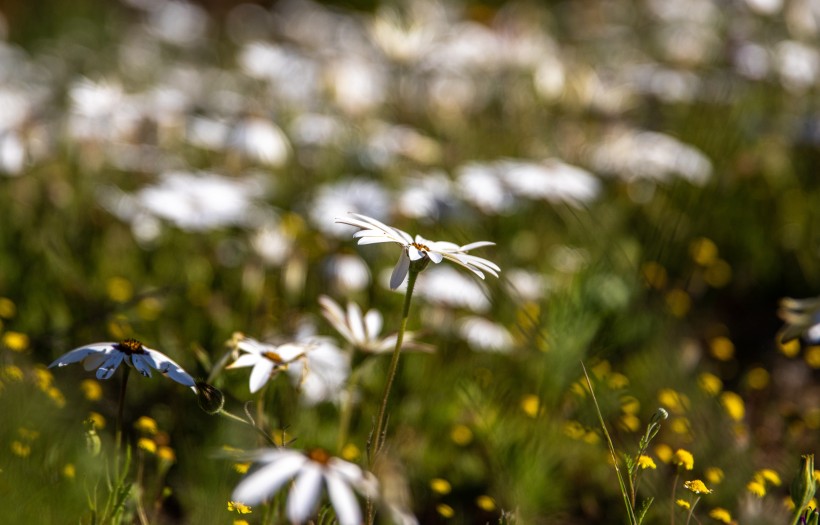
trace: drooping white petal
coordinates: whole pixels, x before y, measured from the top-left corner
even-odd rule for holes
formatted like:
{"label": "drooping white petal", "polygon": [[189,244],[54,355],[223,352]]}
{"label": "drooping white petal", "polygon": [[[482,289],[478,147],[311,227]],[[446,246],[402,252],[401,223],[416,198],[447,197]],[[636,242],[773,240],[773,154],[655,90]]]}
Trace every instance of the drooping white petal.
{"label": "drooping white petal", "polygon": [[430,251],[426,252],[427,256],[432,262],[436,264],[440,263],[443,259],[443,255],[440,253],[433,251]]}
{"label": "drooping white petal", "polygon": [[379,311],[372,309],[367,312],[364,317],[364,323],[367,339],[371,341],[376,339],[379,335],[381,331],[383,323],[383,318]]}
{"label": "drooping white petal", "polygon": [[408,245],[405,251],[410,260],[414,261],[422,259],[426,254],[420,250],[413,245]]}
{"label": "drooping white petal", "polygon": [[146,361],[157,370],[171,379],[183,385],[193,387],[196,383],[192,376],[173,360],[161,352],[148,348],[144,348]]}
{"label": "drooping white petal", "polygon": [[256,393],[265,385],[270,378],[275,366],[271,360],[264,358],[257,359],[257,361],[252,370],[250,375],[249,386],[251,393]]}
{"label": "drooping white petal", "polygon": [[245,338],[240,341],[237,345],[239,349],[249,353],[259,355],[273,348],[272,345],[267,345],[251,338]]}
{"label": "drooping white petal", "polygon": [[364,236],[359,238],[357,244],[360,245],[366,245],[371,244],[391,242],[402,244],[405,244],[395,239],[384,236]]}
{"label": "drooping white petal", "polygon": [[268,499],[278,491],[282,485],[295,475],[308,460],[302,453],[287,451],[286,454],[277,455],[276,459],[256,470],[251,472],[242,479],[233,492],[231,499],[251,506],[256,505]]}
{"label": "drooping white petal", "polygon": [[322,486],[322,466],[311,461],[307,461],[303,466],[292,488],[287,501],[286,512],[289,520],[300,524],[306,521],[313,513],[319,498]]}
{"label": "drooping white petal", "polygon": [[361,511],[357,500],[350,486],[343,480],[331,469],[327,469],[325,473],[325,480],[327,484],[327,488],[330,499],[340,525],[361,525],[362,520]]}
{"label": "drooping white petal", "polygon": [[282,359],[286,363],[290,363],[304,356],[310,345],[302,343],[287,343],[277,347],[276,352]]}
{"label": "drooping white petal", "polygon": [[88,355],[82,362],[83,367],[87,371],[97,370],[109,357],[113,353],[119,353],[119,350],[111,349],[107,349],[101,352]]}
{"label": "drooping white petal", "polygon": [[60,357],[51,363],[48,368],[56,366],[60,367],[81,361],[91,354],[100,353],[104,354],[107,349],[112,349],[115,343],[106,342],[102,343],[97,343],[77,348],[70,351]]}
{"label": "drooping white petal", "polygon": [[96,377],[101,380],[109,379],[114,373],[123,360],[125,354],[120,351],[115,351],[107,355],[109,356],[104,363],[99,367],[96,373]]}
{"label": "drooping white petal", "polygon": [[126,356],[125,360],[137,370],[141,374],[146,377],[151,377],[150,367],[147,359],[145,359],[146,356],[142,354],[133,354],[130,356]]}
{"label": "drooping white petal", "polygon": [[410,263],[410,259],[405,251],[403,250],[399,259],[392,273],[389,285],[391,290],[395,290],[404,280],[409,270]]}
{"label": "drooping white petal", "polygon": [[348,324],[355,342],[359,344],[363,343],[366,339],[365,329],[364,331],[362,312],[359,306],[352,302],[348,302],[347,309],[347,314]]}

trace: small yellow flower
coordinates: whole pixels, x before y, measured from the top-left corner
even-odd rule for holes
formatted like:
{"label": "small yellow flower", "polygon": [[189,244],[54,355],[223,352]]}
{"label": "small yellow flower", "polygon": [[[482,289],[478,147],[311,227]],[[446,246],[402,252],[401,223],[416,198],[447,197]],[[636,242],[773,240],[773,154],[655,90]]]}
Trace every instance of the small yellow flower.
{"label": "small yellow flower", "polygon": [[653,459],[649,456],[645,455],[641,455],[638,459],[638,466],[642,469],[656,469],[657,467]]}
{"label": "small yellow flower", "polygon": [[694,458],[691,452],[683,449],[679,449],[674,453],[674,457],[672,459],[672,463],[676,465],[681,467],[686,470],[692,470],[694,466]]}
{"label": "small yellow flower", "polygon": [[718,521],[729,525],[732,521],[731,515],[728,510],[718,507],[716,507],[709,512],[709,516],[714,519]]}
{"label": "small yellow flower", "polygon": [[3,345],[10,350],[17,352],[23,352],[29,348],[29,337],[24,333],[12,331],[7,331],[2,338]]}
{"label": "small yellow flower", "polygon": [[157,450],[157,446],[155,442],[148,438],[142,438],[138,439],[137,446],[138,448],[147,452],[151,454],[155,454]]}
{"label": "small yellow flower", "polygon": [[102,387],[98,381],[94,379],[84,379],[80,384],[80,389],[86,399],[90,401],[97,401],[101,399],[103,395]]}
{"label": "small yellow flower", "polygon": [[766,482],[771,484],[775,486],[780,486],[782,483],[780,476],[774,470],[770,469],[761,469],[754,475],[761,477]]}
{"label": "small yellow flower", "polygon": [[705,470],[705,476],[708,482],[712,484],[716,484],[720,483],[724,479],[725,475],[723,470],[717,467],[710,467]]}
{"label": "small yellow flower", "polygon": [[491,497],[487,495],[481,495],[476,498],[476,505],[481,509],[486,512],[492,512],[496,510],[497,506],[495,500]]}
{"label": "small yellow flower", "polygon": [[455,443],[459,445],[464,446],[470,443],[473,438],[473,433],[468,426],[460,424],[453,427],[450,434],[451,440]]}
{"label": "small yellow flower", "polygon": [[632,396],[623,396],[620,401],[620,406],[621,410],[624,414],[637,415],[640,410],[640,401],[636,397]]}
{"label": "small yellow flower", "polygon": [[699,237],[692,241],[689,247],[690,255],[697,264],[701,266],[709,266],[717,260],[718,256],[718,247],[713,241],[705,237]]}
{"label": "small yellow flower", "polygon": [[691,307],[691,298],[687,292],[679,288],[675,288],[666,293],[665,299],[667,308],[672,315],[679,318],[685,317]]}
{"label": "small yellow flower", "polygon": [[134,428],[143,433],[149,435],[155,435],[158,431],[158,426],[155,420],[149,417],[145,416],[141,416],[134,424]]}
{"label": "small yellow flower", "polygon": [[5,379],[11,382],[18,382],[22,381],[24,377],[24,373],[22,369],[15,365],[4,365],[0,370],[0,376]]}
{"label": "small yellow flower", "polygon": [[170,463],[174,463],[176,461],[176,457],[174,449],[168,446],[160,446],[157,451],[157,455],[160,460]]}
{"label": "small yellow flower", "polygon": [[721,361],[729,361],[734,357],[735,351],[735,346],[729,338],[722,336],[713,338],[709,343],[710,352],[713,357]]}
{"label": "small yellow flower", "polygon": [[48,392],[49,388],[53,385],[54,376],[49,370],[42,366],[38,366],[33,369],[34,378],[34,382],[38,389],[44,392]]}
{"label": "small yellow flower", "polygon": [[0,318],[9,319],[16,315],[16,307],[13,301],[5,297],[0,297]]}
{"label": "small yellow flower", "polygon": [[746,488],[749,492],[758,497],[761,498],[766,495],[766,489],[764,484],[760,481],[756,480],[752,480],[747,484]]}
{"label": "small yellow flower", "polygon": [[46,395],[60,408],[64,407],[66,403],[65,397],[60,390],[56,387],[52,386],[46,391]]}
{"label": "small yellow flower", "polygon": [[623,414],[620,419],[620,426],[626,430],[631,432],[635,432],[639,430],[641,425],[641,419],[635,415],[631,414]]}
{"label": "small yellow flower", "polygon": [[691,506],[689,502],[685,500],[681,499],[677,499],[675,503],[680,507],[681,507],[688,510]]}
{"label": "small yellow flower", "polygon": [[248,514],[252,512],[252,508],[251,507],[240,502],[228,501],[227,506],[227,510],[231,512],[235,512],[239,514]]}
{"label": "small yellow flower", "polygon": [[443,503],[441,503],[436,506],[436,511],[443,517],[448,519],[453,517],[455,513],[454,509],[450,506]]}
{"label": "small yellow flower", "polygon": [[108,279],[106,286],[108,295],[113,301],[122,303],[130,300],[133,295],[133,286],[127,279],[120,277],[113,277]]}
{"label": "small yellow flower", "polygon": [[352,443],[347,443],[343,448],[341,452],[341,457],[348,461],[354,461],[358,459],[361,455],[361,451],[356,445]]}
{"label": "small yellow flower", "polygon": [[672,461],[674,454],[671,448],[667,444],[660,443],[654,447],[655,453],[659,460],[665,463],[669,463]]}
{"label": "small yellow flower", "polygon": [[810,346],[805,350],[804,359],[808,366],[814,369],[820,368],[820,346]]}
{"label": "small yellow flower", "polygon": [[610,389],[615,390],[620,390],[625,388],[629,385],[629,381],[628,377],[623,374],[617,372],[613,372],[607,379],[607,385]]}
{"label": "small yellow flower", "polygon": [[718,259],[711,265],[705,269],[704,276],[704,281],[709,285],[715,288],[721,288],[729,283],[732,278],[732,269],[729,263],[722,259]]}
{"label": "small yellow flower", "polygon": [[566,435],[572,439],[579,440],[583,438],[586,433],[585,429],[581,423],[577,421],[566,421],[563,426],[563,430]]}
{"label": "small yellow flower", "polygon": [[244,474],[248,471],[251,464],[250,462],[245,462],[241,463],[235,463],[233,466],[235,471],[239,473],[240,474]]}
{"label": "small yellow flower", "polygon": [[793,339],[787,342],[782,342],[778,337],[778,347],[781,353],[788,357],[792,358],[797,356],[800,351],[800,344],[798,339]]}
{"label": "small yellow flower", "polygon": [[11,442],[10,447],[13,454],[19,457],[24,458],[28,457],[31,452],[31,446],[20,441],[15,440]]}
{"label": "small yellow flower", "polygon": [[76,474],[76,467],[72,464],[70,463],[65,465],[62,471],[63,476],[68,479],[72,479],[75,478]]}
{"label": "small yellow flower", "polygon": [[243,519],[237,519],[239,520],[234,520],[232,525],[250,525],[248,521]]}
{"label": "small yellow flower", "polygon": [[711,494],[713,491],[707,487],[701,480],[697,479],[693,480],[684,482],[684,487],[692,492],[696,494]]}
{"label": "small yellow flower", "polygon": [[688,397],[681,393],[669,388],[663,388],[658,393],[658,400],[660,404],[673,413],[680,414],[686,411],[689,407],[689,401]]}
{"label": "small yellow flower", "polygon": [[721,403],[731,419],[738,422],[743,420],[745,413],[745,405],[740,395],[730,391],[726,391],[721,394],[720,399]]}
{"label": "small yellow flower", "polygon": [[87,419],[93,422],[95,429],[99,430],[104,429],[106,425],[106,421],[104,417],[100,414],[96,412],[90,412]]}
{"label": "small yellow flower", "polygon": [[446,480],[442,478],[435,478],[430,481],[430,488],[435,492],[442,495],[450,493],[452,488],[450,483]]}
{"label": "small yellow flower", "polygon": [[722,380],[715,375],[707,372],[704,372],[698,376],[698,384],[701,390],[707,394],[712,396],[716,396],[721,392],[723,385]]}
{"label": "small yellow flower", "polygon": [[767,387],[770,383],[770,375],[768,371],[760,366],[749,371],[747,378],[747,382],[750,388],[757,390],[761,390]]}
{"label": "small yellow flower", "polygon": [[535,418],[538,416],[540,408],[540,401],[538,396],[530,394],[523,397],[520,405],[525,414],[531,418]]}

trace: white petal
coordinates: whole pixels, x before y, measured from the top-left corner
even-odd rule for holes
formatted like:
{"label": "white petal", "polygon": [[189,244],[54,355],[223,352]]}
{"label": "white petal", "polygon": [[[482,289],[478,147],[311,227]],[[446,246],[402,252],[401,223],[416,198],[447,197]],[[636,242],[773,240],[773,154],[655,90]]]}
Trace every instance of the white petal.
{"label": "white petal", "polygon": [[196,384],[192,376],[186,372],[183,368],[170,358],[161,352],[149,348],[145,348],[147,360],[154,368],[171,379],[183,385],[191,387]]}
{"label": "white petal", "polygon": [[130,360],[126,355],[126,361],[130,364],[139,372],[146,377],[151,377],[150,367],[144,355],[138,354],[134,354],[130,356]]}
{"label": "white petal", "polygon": [[264,358],[258,360],[256,364],[251,371],[249,384],[250,392],[255,393],[261,389],[267,382],[269,380],[274,369],[274,364],[271,360]]}
{"label": "white petal", "polygon": [[364,315],[364,323],[366,331],[367,340],[374,340],[377,338],[381,331],[383,323],[383,318],[379,311],[372,309]]}
{"label": "white petal", "polygon": [[380,237],[375,236],[371,237],[360,237],[357,243],[359,245],[364,245],[380,243],[391,242],[398,243],[404,245],[404,243],[395,239],[387,237]]}
{"label": "white petal", "polygon": [[392,273],[389,286],[391,290],[395,290],[404,280],[408,272],[410,263],[410,259],[405,251],[403,250],[399,259]]}
{"label": "white petal", "polygon": [[331,502],[340,525],[361,525],[362,520],[361,511],[357,500],[351,488],[332,470],[328,469],[325,474],[325,478]]}
{"label": "white petal", "polygon": [[248,353],[239,356],[235,361],[225,368],[230,369],[253,366],[261,360],[267,360],[259,354],[253,353]]}
{"label": "white petal", "polygon": [[487,246],[492,246],[496,244],[494,242],[486,241],[478,241],[460,247],[460,251],[465,252],[477,248]]}
{"label": "white petal", "polygon": [[347,314],[348,324],[354,339],[354,341],[360,344],[366,340],[366,336],[363,324],[363,320],[361,308],[356,304],[352,302],[348,302],[347,309]]}
{"label": "white petal", "polygon": [[276,352],[282,359],[286,363],[291,363],[304,356],[309,350],[312,344],[296,343],[287,343],[277,347]]}
{"label": "white petal", "polygon": [[251,506],[256,505],[269,498],[279,490],[284,483],[297,473],[308,460],[303,454],[294,452],[292,453],[284,454],[258,469],[251,472],[242,479],[233,492],[231,499]]}
{"label": "white petal", "polygon": [[111,377],[124,358],[124,353],[120,351],[115,351],[110,354],[106,360],[98,369],[96,373],[96,377],[101,380],[108,379]]}
{"label": "white petal", "polygon": [[274,348],[273,345],[268,345],[251,338],[245,338],[240,341],[237,345],[238,348],[246,352],[259,355]]}
{"label": "white petal", "polygon": [[90,354],[83,360],[82,364],[85,370],[88,371],[97,370],[109,357],[113,353],[120,351],[112,349],[107,349],[106,351],[99,353]]}
{"label": "white petal", "polygon": [[440,253],[433,251],[428,251],[427,254],[428,258],[434,263],[436,264],[440,263],[443,259],[443,255]]}
{"label": "white petal", "polygon": [[353,335],[348,326],[345,314],[341,307],[333,300],[326,296],[320,296],[319,302],[323,309],[322,314],[339,333],[348,341],[352,343],[355,343]]}
{"label": "white petal", "polygon": [[290,521],[297,523],[303,523],[313,514],[318,501],[322,485],[322,467],[312,461],[308,461],[303,466],[292,488],[287,501],[286,513]]}
{"label": "white petal", "polygon": [[49,368],[56,366],[60,367],[81,361],[91,354],[100,353],[104,354],[109,349],[113,349],[113,345],[117,343],[104,342],[106,343],[97,343],[81,347],[71,350],[54,361],[49,366]]}
{"label": "white petal", "polygon": [[425,255],[424,252],[420,251],[419,249],[412,245],[408,245],[405,251],[411,261],[421,260]]}

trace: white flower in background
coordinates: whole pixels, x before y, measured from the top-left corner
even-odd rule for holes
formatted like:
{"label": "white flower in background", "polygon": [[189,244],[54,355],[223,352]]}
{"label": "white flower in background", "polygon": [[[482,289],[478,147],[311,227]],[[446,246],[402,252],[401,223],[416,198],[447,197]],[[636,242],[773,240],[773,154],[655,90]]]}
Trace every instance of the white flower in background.
{"label": "white flower in background", "polygon": [[[346,311],[328,296],[323,295],[319,297],[319,302],[322,308],[322,314],[347,342],[359,350],[370,353],[381,353],[392,352],[396,345],[397,335],[393,334],[385,337],[380,336],[383,325],[383,317],[379,311],[372,309],[364,313],[356,303],[348,302]],[[414,341],[416,334],[412,332],[405,332],[403,340],[403,350],[432,351],[432,347]]]}
{"label": "white flower in background", "polygon": [[251,244],[254,250],[262,259],[267,264],[274,266],[282,266],[293,251],[294,237],[288,231],[286,227],[280,221],[270,222],[269,223],[257,230],[253,235],[251,239]]}
{"label": "white flower in background", "polygon": [[513,196],[505,187],[495,171],[495,166],[491,164],[469,163],[459,168],[457,172],[457,183],[459,192],[463,198],[486,213],[502,213],[513,207],[515,200]]}
{"label": "white flower in background", "polygon": [[429,241],[418,235],[414,238],[402,230],[388,226],[377,220],[364,215],[351,213],[349,217],[337,218],[335,222],[362,228],[354,234],[354,238],[358,238],[358,245],[391,242],[399,244],[403,247],[401,255],[390,279],[390,288],[395,289],[403,282],[409,270],[411,262],[426,259],[436,264],[446,259],[459,265],[469,270],[482,279],[485,272],[497,277],[500,268],[489,260],[465,253],[479,247],[495,245],[488,241],[480,241],[461,246],[450,242],[442,241]]}
{"label": "white flower in background", "polygon": [[150,11],[148,23],[149,31],[162,40],[169,43],[181,46],[191,46],[202,40],[206,33],[210,18],[204,8],[186,1],[172,0],[156,3]]}
{"label": "white flower in background", "polygon": [[72,85],[69,89],[70,108],[67,123],[68,134],[73,140],[109,141],[124,140],[135,132],[143,116],[134,99],[126,94],[119,82],[105,80],[98,82],[83,78]]}
{"label": "white flower in background", "polygon": [[464,308],[474,312],[482,313],[488,311],[491,305],[486,287],[474,279],[450,267],[440,266],[425,271],[419,279],[414,293],[426,301],[431,303],[449,308]]}
{"label": "white flower in background", "polygon": [[799,299],[783,298],[780,302],[779,317],[784,321],[785,325],[779,332],[779,339],[782,344],[799,338],[808,345],[820,345],[820,298]]}
{"label": "white flower in background", "polygon": [[348,212],[353,211],[369,216],[382,217],[387,215],[391,207],[391,199],[388,193],[379,182],[362,178],[350,178],[334,184],[322,185],[317,191],[312,203],[309,208],[310,217],[315,226],[320,229],[323,233],[340,238],[346,238],[349,233],[348,228],[335,222],[335,218]]}
{"label": "white flower in background", "polygon": [[498,164],[501,179],[515,193],[522,196],[535,199],[542,199],[552,202],[563,202],[577,206],[596,198],[600,191],[600,181],[588,171],[565,163],[556,159],[548,159],[542,162],[511,161],[503,161]]}
{"label": "white flower in background", "polygon": [[549,290],[551,283],[540,273],[533,272],[522,269],[513,269],[506,272],[506,287],[510,295],[520,301],[525,302],[537,302],[541,301]]}
{"label": "white flower in background", "polygon": [[256,463],[252,469],[235,488],[231,500],[254,506],[271,498],[291,480],[295,478],[287,498],[286,511],[288,520],[295,524],[303,524],[315,514],[323,486],[327,489],[330,501],[340,525],[362,525],[362,513],[354,492],[371,499],[378,495],[378,483],[373,475],[364,471],[356,465],[330,455],[322,449],[314,449],[304,452],[282,448],[258,450],[249,457]]}
{"label": "white flower in background", "polygon": [[258,219],[261,212],[253,203],[253,199],[261,197],[267,192],[262,178],[231,178],[209,173],[170,172],[162,175],[159,183],[142,189],[132,195],[124,194],[101,195],[111,200],[106,207],[122,219],[130,221],[144,213],[170,221],[180,228],[189,231],[205,231],[227,226],[242,226],[252,224]]}
{"label": "white flower in background", "polygon": [[469,345],[473,349],[477,351],[484,352],[506,353],[510,351],[514,343],[513,337],[505,327],[482,317],[470,316],[459,320],[456,324],[456,329],[459,334]]}
{"label": "white flower in background", "polygon": [[249,384],[251,393],[258,392],[271,378],[286,370],[292,381],[300,387],[306,400],[311,403],[334,399],[343,387],[350,370],[349,359],[328,338],[310,337],[300,341],[278,345],[263,343],[251,338],[242,338],[236,346],[243,353],[226,368],[231,369],[246,367],[253,367],[250,375]]}
{"label": "white flower in background", "polygon": [[338,254],[330,257],[325,264],[325,272],[334,289],[342,295],[347,295],[364,290],[371,281],[371,275],[368,266],[362,258],[354,254]]}
{"label": "white flower in background", "polygon": [[281,167],[287,162],[290,152],[290,145],[283,131],[271,121],[258,117],[249,117],[238,124],[233,130],[229,139],[230,146],[252,160],[273,167]]}
{"label": "white flower in background", "polygon": [[409,177],[405,180],[404,187],[398,198],[398,208],[402,215],[416,219],[439,220],[452,209],[457,200],[454,194],[452,181],[442,172],[438,171],[431,173],[421,173],[414,177]]}
{"label": "white flower in background", "polygon": [[121,342],[110,342],[96,343],[77,348],[65,354],[50,364],[48,368],[61,367],[74,363],[81,363],[87,371],[96,370],[96,377],[101,380],[109,379],[123,361],[146,377],[151,377],[151,367],[182,385],[195,388],[195,380],[175,362],[159,351],[145,347],[142,343],[133,339],[127,339]]}

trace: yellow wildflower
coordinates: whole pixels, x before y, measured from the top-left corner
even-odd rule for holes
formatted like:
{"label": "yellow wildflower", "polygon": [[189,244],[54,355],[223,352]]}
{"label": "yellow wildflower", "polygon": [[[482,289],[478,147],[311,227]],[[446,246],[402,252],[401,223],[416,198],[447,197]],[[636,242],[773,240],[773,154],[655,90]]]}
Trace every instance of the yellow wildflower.
{"label": "yellow wildflower", "polygon": [[707,487],[699,478],[694,480],[684,482],[684,487],[692,492],[696,494],[709,494],[713,492],[712,490]]}
{"label": "yellow wildflower", "polygon": [[631,414],[624,414],[620,419],[620,423],[621,427],[628,431],[632,432],[636,432],[640,429],[641,423],[640,418],[635,415]]}
{"label": "yellow wildflower", "polygon": [[22,458],[25,458],[29,456],[31,452],[31,446],[20,441],[15,440],[11,442],[10,448],[13,454]]}
{"label": "yellow wildflower", "polygon": [[144,434],[155,435],[158,431],[158,426],[155,420],[149,417],[145,416],[141,416],[134,424],[134,428],[135,428]]}
{"label": "yellow wildflower", "polygon": [[248,521],[243,519],[237,519],[239,520],[234,520],[232,525],[250,525]]}
{"label": "yellow wildflower", "polygon": [[820,368],[820,346],[810,346],[805,350],[804,359],[808,366],[814,369]]}
{"label": "yellow wildflower", "polygon": [[770,469],[762,469],[757,472],[755,476],[759,476],[766,482],[771,484],[775,486],[780,486],[782,483],[780,476],[774,470]]}
{"label": "yellow wildflower", "polygon": [[538,416],[540,409],[540,401],[537,395],[530,394],[523,397],[520,405],[525,414],[531,418],[534,418]]}
{"label": "yellow wildflower", "polygon": [[718,259],[718,247],[713,241],[705,237],[699,237],[692,241],[689,247],[690,255],[697,264],[701,266],[710,266]]}
{"label": "yellow wildflower", "polygon": [[12,331],[7,331],[2,338],[3,345],[10,350],[17,352],[22,352],[28,349],[29,345],[29,337],[24,333]]}
{"label": "yellow wildflower", "polygon": [[442,495],[447,494],[451,491],[452,488],[450,483],[446,480],[441,478],[435,478],[430,481],[430,488],[435,492]]}
{"label": "yellow wildflower", "polygon": [[492,512],[496,510],[497,506],[495,500],[491,497],[487,495],[481,495],[476,498],[476,505],[481,509],[486,512]]}
{"label": "yellow wildflower", "polygon": [[252,463],[246,462],[242,462],[244,463],[235,463],[234,466],[234,470],[240,474],[244,474],[248,471],[251,464]]}
{"label": "yellow wildflower", "polygon": [[687,292],[681,289],[677,288],[671,290],[666,294],[665,299],[667,308],[674,317],[683,318],[687,314],[691,307],[691,299]]}
{"label": "yellow wildflower", "polygon": [[563,426],[563,430],[566,435],[572,439],[581,440],[587,432],[581,423],[577,421],[566,421]]}
{"label": "yellow wildflower", "polygon": [[122,303],[130,300],[133,295],[133,286],[127,279],[120,277],[113,277],[108,279],[106,286],[108,295],[113,301]]}
{"label": "yellow wildflower", "polygon": [[669,463],[672,459],[674,454],[673,453],[672,448],[665,444],[661,443],[654,447],[655,454],[661,461],[665,463]]}
{"label": "yellow wildflower", "polygon": [[723,470],[717,467],[710,467],[705,470],[705,476],[708,481],[712,484],[718,484],[724,479],[725,475]]}
{"label": "yellow wildflower", "polygon": [[436,507],[437,512],[443,517],[448,519],[453,517],[455,513],[454,509],[448,505],[443,503],[439,503]]}
{"label": "yellow wildflower", "polygon": [[757,367],[751,370],[750,370],[747,376],[747,382],[750,388],[757,390],[762,390],[770,384],[770,375],[768,371],[761,367]]}
{"label": "yellow wildflower", "polygon": [[23,380],[24,376],[23,370],[19,367],[15,365],[4,365],[0,370],[0,374],[2,378],[12,382],[18,382]]}
{"label": "yellow wildflower", "polygon": [[709,512],[709,516],[714,519],[723,523],[728,524],[732,523],[732,517],[728,510],[718,507],[716,507]]}
{"label": "yellow wildflower", "polygon": [[138,439],[137,446],[138,448],[152,454],[155,454],[157,450],[157,446],[155,442],[148,438],[143,438]]}
{"label": "yellow wildflower", "polygon": [[671,412],[679,414],[685,412],[689,406],[689,401],[688,397],[681,393],[669,388],[663,388],[658,393],[658,399],[659,403]]}
{"label": "yellow wildflower", "polygon": [[787,342],[783,342],[779,337],[777,341],[780,352],[786,356],[792,358],[796,356],[800,351],[800,344],[798,339],[793,339]]}
{"label": "yellow wildflower", "polygon": [[52,373],[48,369],[43,366],[38,366],[33,369],[34,376],[34,380],[35,384],[40,390],[44,392],[48,392],[49,388],[52,386],[54,377]]}
{"label": "yellow wildflower", "polygon": [[701,390],[707,394],[712,396],[716,396],[721,392],[723,385],[722,380],[715,375],[707,372],[704,372],[698,376],[698,384]]}
{"label": "yellow wildflower", "polygon": [[615,390],[619,390],[625,388],[629,385],[629,381],[628,377],[623,374],[617,372],[613,372],[607,379],[607,386],[611,389]]}
{"label": "yellow wildflower", "polygon": [[720,399],[721,403],[732,420],[737,421],[742,421],[745,415],[745,405],[742,398],[736,393],[730,391],[726,391],[721,394]]}
{"label": "yellow wildflower", "polygon": [[252,508],[251,507],[240,502],[228,501],[227,506],[227,510],[231,512],[235,512],[239,514],[248,514],[252,512]]}
{"label": "yellow wildflower", "polygon": [[174,449],[168,446],[162,446],[158,447],[157,454],[160,460],[170,463],[176,462],[176,457]]}
{"label": "yellow wildflower", "polygon": [[10,319],[16,315],[16,307],[13,301],[5,297],[0,297],[0,318]]}
{"label": "yellow wildflower", "polygon": [[679,506],[685,509],[690,509],[691,504],[687,501],[682,499],[677,499],[675,503]]}
{"label": "yellow wildflower", "polygon": [[757,480],[752,480],[746,486],[747,490],[756,496],[761,498],[766,495],[766,490],[765,486],[761,481]]}
{"label": "yellow wildflower", "polygon": [[679,449],[674,453],[674,457],[672,459],[672,463],[676,465],[681,467],[686,470],[692,470],[694,465],[694,458],[691,452],[683,449]]}
{"label": "yellow wildflower", "polygon": [[341,452],[341,457],[348,461],[355,461],[360,457],[361,453],[360,449],[356,445],[352,443],[347,443],[343,448]]}
{"label": "yellow wildflower", "polygon": [[473,438],[473,433],[468,426],[460,424],[453,427],[450,436],[453,442],[459,445],[463,446],[469,444]]}
{"label": "yellow wildflower", "polygon": [[621,411],[625,414],[637,415],[640,409],[640,401],[636,397],[632,396],[623,396],[620,400],[620,405]]}
{"label": "yellow wildflower", "polygon": [[65,398],[61,391],[57,387],[51,386],[46,392],[47,396],[59,407],[61,408],[65,406],[66,402]]}
{"label": "yellow wildflower", "polygon": [[638,459],[638,466],[642,469],[656,469],[657,467],[653,459],[650,456],[642,455]]}
{"label": "yellow wildflower", "polygon": [[63,476],[67,478],[67,479],[71,479],[75,478],[76,472],[76,467],[72,464],[70,463],[65,465],[62,471]]}
{"label": "yellow wildflower", "polygon": [[93,422],[95,429],[103,429],[106,425],[106,421],[104,417],[100,414],[96,412],[90,412],[87,419]]}
{"label": "yellow wildflower", "polygon": [[102,387],[98,381],[94,379],[83,379],[80,384],[80,389],[86,399],[90,401],[97,401],[101,399],[103,395]]}
{"label": "yellow wildflower", "polygon": [[735,351],[734,345],[730,339],[723,336],[713,338],[709,343],[710,352],[713,357],[721,361],[729,361],[734,357]]}

